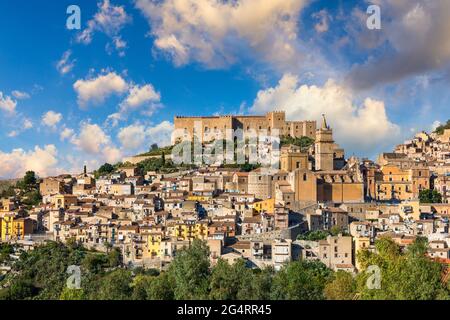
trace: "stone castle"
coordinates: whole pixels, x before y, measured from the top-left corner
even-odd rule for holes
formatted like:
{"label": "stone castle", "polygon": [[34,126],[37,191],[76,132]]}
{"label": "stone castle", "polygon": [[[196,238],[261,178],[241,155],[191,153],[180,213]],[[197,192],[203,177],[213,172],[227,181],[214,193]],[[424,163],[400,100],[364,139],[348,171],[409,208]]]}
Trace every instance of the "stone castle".
{"label": "stone castle", "polygon": [[[283,136],[300,137],[305,136],[314,139],[316,134],[316,121],[287,121],[285,111],[273,111],[261,116],[255,115],[248,116],[238,115],[188,117],[178,116],[174,117],[174,126],[175,130],[182,132],[185,137],[193,137],[194,133],[194,127],[196,127],[196,134],[203,138],[203,142],[207,142],[215,139],[219,136],[225,137],[225,133],[227,129],[231,129],[236,130],[241,129],[245,133],[251,130],[257,133],[264,132],[268,134],[275,129],[279,129],[279,135]],[[179,135],[174,139],[184,138]]]}

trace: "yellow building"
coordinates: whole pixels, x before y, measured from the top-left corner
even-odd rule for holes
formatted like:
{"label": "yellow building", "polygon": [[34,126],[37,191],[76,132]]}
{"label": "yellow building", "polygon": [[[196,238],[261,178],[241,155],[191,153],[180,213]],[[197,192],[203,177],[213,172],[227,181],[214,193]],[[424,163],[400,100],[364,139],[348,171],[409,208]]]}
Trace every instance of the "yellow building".
{"label": "yellow building", "polygon": [[33,232],[33,227],[31,219],[17,218],[12,215],[5,215],[1,220],[0,226],[1,234],[1,240],[5,242],[13,240],[20,240],[24,239],[24,236]]}
{"label": "yellow building", "polygon": [[176,225],[171,228],[171,236],[176,238],[179,240],[187,240],[191,241],[196,239],[203,240],[207,240],[208,236],[208,221],[204,220],[200,221],[188,220],[190,221],[185,221],[177,223]]}
{"label": "yellow building", "polygon": [[259,213],[263,212],[274,213],[275,209],[275,200],[273,197],[272,199],[268,199],[263,201],[256,202],[253,204],[253,208]]}
{"label": "yellow building", "polygon": [[418,199],[420,191],[430,188],[430,172],[428,168],[422,167],[418,167],[403,169],[395,164],[389,164],[377,169],[373,169],[369,170],[367,177],[369,196],[373,199],[383,201],[396,199],[401,201]]}
{"label": "yellow building", "polygon": [[163,239],[163,233],[159,232],[152,232],[150,233],[142,235],[146,237],[146,250],[143,251],[144,257],[155,258],[162,258],[164,254],[163,250],[161,250],[161,243]]}
{"label": "yellow building", "polygon": [[190,195],[192,196],[188,196],[187,200],[190,201],[206,202],[212,199],[212,197],[210,196],[204,196]]}

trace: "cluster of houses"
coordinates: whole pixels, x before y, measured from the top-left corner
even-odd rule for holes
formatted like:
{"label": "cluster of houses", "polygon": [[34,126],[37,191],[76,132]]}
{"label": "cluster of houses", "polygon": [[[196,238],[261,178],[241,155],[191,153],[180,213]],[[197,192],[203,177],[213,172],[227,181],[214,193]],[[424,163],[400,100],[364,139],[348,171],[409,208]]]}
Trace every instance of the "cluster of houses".
{"label": "cluster of houses", "polygon": [[[449,146],[450,131],[445,132],[446,136],[429,140],[420,135],[392,153],[382,154],[376,162],[352,158],[344,160],[344,151],[334,143],[331,130],[324,119],[322,127],[317,130],[315,144],[308,151],[292,145],[281,147],[280,170],[257,169],[250,172],[243,172],[238,168],[225,168],[221,166],[203,166],[196,169],[167,174],[140,171],[138,166],[128,164],[109,175],[96,178],[85,170],[78,176],[65,175],[43,179],[40,183],[41,204],[27,211],[17,198],[2,199],[0,210],[0,241],[12,242],[30,247],[41,241],[50,240],[65,242],[75,241],[90,249],[105,251],[113,247],[121,250],[125,265],[166,269],[179,250],[190,245],[194,239],[204,240],[209,246],[212,264],[223,258],[231,263],[239,259],[245,259],[250,267],[273,266],[277,271],[288,261],[303,259],[321,261],[331,269],[357,272],[359,268],[356,257],[360,250],[375,250],[375,240],[381,237],[390,237],[404,249],[418,237],[427,237],[429,241],[429,257],[450,263],[450,246],[449,227],[450,205],[448,201],[438,204],[420,204],[418,198],[421,190],[436,188],[445,194],[449,190],[438,182],[449,172],[450,159],[443,150]],[[315,231],[322,231],[323,237],[315,241],[299,235],[311,234]],[[415,144],[415,157],[411,152],[410,144]],[[418,158],[420,140],[421,154],[426,154]],[[434,141],[440,141],[439,151]],[[435,160],[430,160],[428,153],[432,154]]]}

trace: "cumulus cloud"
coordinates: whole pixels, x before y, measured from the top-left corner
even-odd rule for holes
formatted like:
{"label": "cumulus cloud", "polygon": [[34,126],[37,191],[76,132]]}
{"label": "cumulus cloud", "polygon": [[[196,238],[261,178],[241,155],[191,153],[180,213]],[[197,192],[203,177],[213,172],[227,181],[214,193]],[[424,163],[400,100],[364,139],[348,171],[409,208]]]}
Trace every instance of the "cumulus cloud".
{"label": "cumulus cloud", "polygon": [[150,127],[146,130],[150,145],[151,144],[155,143],[159,145],[158,146],[162,147],[167,146],[171,144],[171,135],[173,131],[174,127],[173,124],[168,121],[164,121],[152,127]]}
{"label": "cumulus cloud", "polygon": [[140,110],[143,115],[150,116],[159,108],[161,108],[164,106],[160,103],[161,99],[161,94],[154,89],[153,85],[149,84],[139,85],[131,84],[128,85],[129,89],[127,97],[122,101],[117,112],[110,114],[107,118],[106,123],[111,126],[116,127],[120,121],[127,119],[127,114],[136,110]]}
{"label": "cumulus cloud", "polygon": [[171,139],[171,134],[173,130],[173,124],[167,121],[164,121],[154,126],[146,127],[140,124],[134,124],[121,129],[118,134],[118,138],[121,143],[123,149],[132,150],[145,149],[149,146],[154,143],[158,144],[160,146],[165,146],[170,145]]}
{"label": "cumulus cloud", "polygon": [[26,129],[31,129],[33,126],[33,124],[31,120],[29,119],[24,119],[23,124],[23,128]]}
{"label": "cumulus cloud", "polygon": [[142,148],[146,138],[145,127],[142,125],[131,125],[121,129],[118,134],[118,138],[123,148],[132,150]]}
{"label": "cumulus cloud", "polygon": [[127,91],[128,85],[126,81],[119,75],[114,72],[110,72],[106,74],[101,74],[94,78],[90,78],[83,80],[78,80],[74,83],[73,87],[77,94],[78,98],[78,104],[84,108],[90,101],[95,104],[99,104],[104,102],[106,98],[113,94],[121,94]]}
{"label": "cumulus cloud", "polygon": [[110,139],[105,133],[102,128],[100,128],[97,124],[83,123],[81,127],[80,132],[77,136],[72,136],[71,142],[85,152],[91,154],[97,154],[101,152],[103,146],[110,143]]}
{"label": "cumulus cloud", "polygon": [[74,134],[74,130],[69,128],[65,128],[61,131],[60,136],[60,140],[63,141],[64,141],[71,138]]}
{"label": "cumulus cloud", "polygon": [[70,142],[91,158],[95,158],[96,161],[103,162],[115,163],[121,160],[122,156],[122,151],[113,144],[110,138],[99,125],[86,122],[82,123],[78,134],[74,135],[72,130],[68,136],[71,136]]}
{"label": "cumulus cloud", "polygon": [[350,151],[359,153],[371,151],[375,148],[379,148],[391,144],[393,140],[399,137],[399,127],[388,119],[384,102],[368,98],[360,105],[355,104],[351,91],[332,80],[328,80],[322,87],[316,86],[300,85],[298,77],[291,74],[285,74],[276,86],[259,92],[250,110],[254,113],[262,113],[277,109],[285,110],[288,118],[292,120],[319,120],[324,112],[334,130],[335,140],[340,143]]}
{"label": "cumulus cloud", "polygon": [[54,128],[62,119],[62,114],[49,110],[51,111],[46,112],[42,117],[42,124],[46,126]]}
{"label": "cumulus cloud", "polygon": [[62,75],[64,75],[68,73],[72,70],[75,65],[76,60],[70,60],[71,54],[72,56],[72,52],[73,51],[69,50],[65,52],[64,53],[60,60],[57,62],[56,67],[57,71]]}
{"label": "cumulus cloud", "polygon": [[272,63],[276,66],[292,66],[301,60],[298,39],[297,24],[301,11],[310,2],[306,0],[242,0],[228,1],[206,0],[188,0],[184,1],[172,0],[163,1],[143,0],[136,0],[136,7],[140,9],[149,22],[152,34],[155,38],[154,44],[156,49],[168,55],[176,65],[184,65],[192,61],[197,62],[209,68],[220,68],[235,63],[244,50],[248,51],[250,58]]}
{"label": "cumulus cloud", "polygon": [[15,113],[15,110],[17,105],[17,101],[13,100],[10,96],[4,95],[3,92],[0,91],[0,110],[5,112],[10,115]]}
{"label": "cumulus cloud", "polygon": [[22,122],[22,125],[16,129],[11,131],[6,135],[11,138],[12,138],[16,137],[22,133],[23,132],[32,128],[33,126],[33,124],[31,120],[27,118],[24,118]]}
{"label": "cumulus cloud", "polygon": [[12,130],[14,131],[10,131],[8,134],[8,137],[12,138],[17,136],[19,135],[19,131],[15,130]]}
{"label": "cumulus cloud", "polygon": [[120,37],[120,33],[124,26],[131,21],[131,17],[126,12],[124,6],[116,6],[111,4],[110,0],[104,0],[103,3],[98,3],[98,11],[90,21],[89,19],[87,28],[77,36],[77,41],[84,44],[88,44],[92,42],[93,36],[96,31],[102,32],[111,38],[113,44],[121,56],[125,55],[123,49],[126,48],[126,42]]}
{"label": "cumulus cloud", "polygon": [[376,0],[382,8],[383,22],[381,33],[383,42],[378,42],[377,45],[384,45],[389,49],[383,50],[381,54],[369,57],[365,63],[354,66],[348,76],[348,82],[356,89],[367,89],[379,84],[394,82],[418,74],[435,71],[447,67],[450,63],[450,2],[446,0],[436,0],[432,1],[422,0]]}
{"label": "cumulus cloud", "polygon": [[17,99],[20,100],[29,99],[30,97],[30,95],[26,92],[21,91],[17,90],[13,90],[15,91],[12,91],[12,95]]}
{"label": "cumulus cloud", "polygon": [[2,166],[0,166],[0,177],[5,178],[15,178],[23,176],[26,171],[31,170],[36,172],[40,176],[45,176],[52,175],[59,171],[56,167],[58,162],[57,155],[57,148],[53,145],[47,145],[42,148],[37,146],[32,150],[26,151],[22,149],[15,149],[8,153],[0,151],[0,157],[2,160]]}
{"label": "cumulus cloud", "polygon": [[161,98],[160,93],[155,91],[154,87],[150,83],[142,86],[135,85],[131,87],[128,95],[125,100],[121,104],[121,111],[125,112],[129,110],[133,110],[143,106],[147,105],[149,110],[147,111],[151,111],[151,106],[155,103],[159,102]]}

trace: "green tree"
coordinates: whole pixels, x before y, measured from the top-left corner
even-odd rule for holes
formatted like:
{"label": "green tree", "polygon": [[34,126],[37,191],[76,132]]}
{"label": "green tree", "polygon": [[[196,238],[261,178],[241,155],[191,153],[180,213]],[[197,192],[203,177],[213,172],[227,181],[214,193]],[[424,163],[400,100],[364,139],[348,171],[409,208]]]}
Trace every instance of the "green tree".
{"label": "green tree", "polygon": [[84,268],[86,270],[93,273],[98,273],[102,271],[103,267],[109,263],[108,257],[104,254],[100,253],[90,253],[85,256],[85,257],[82,262],[82,265]]}
{"label": "green tree", "polygon": [[250,273],[247,273],[244,281],[245,283],[239,291],[238,294],[238,299],[243,300],[271,300],[271,293],[273,278],[275,273],[273,268],[264,268],[263,270],[255,269]]}
{"label": "green tree", "polygon": [[60,296],[60,300],[85,300],[85,296],[84,291],[83,289],[71,289],[67,287],[65,287],[62,291]]}
{"label": "green tree", "polygon": [[[9,291],[14,295],[19,295],[29,294],[23,298],[31,299],[48,299],[55,300],[59,299],[62,290],[66,283],[67,277],[70,276],[66,273],[68,266],[79,263],[81,254],[77,253],[79,249],[73,250],[60,243],[52,242],[36,247],[33,251],[22,252],[18,260],[13,265],[13,272],[9,274],[8,283],[10,284]],[[21,294],[14,293],[21,292]]]}
{"label": "green tree", "polygon": [[297,238],[298,240],[315,241],[323,240],[327,238],[330,233],[331,232],[321,230],[318,230],[314,231],[309,231],[305,233],[298,236]]}
{"label": "green tree", "polygon": [[94,172],[95,177],[97,178],[101,176],[110,174],[114,172],[115,171],[115,167],[112,165],[108,163],[106,163],[102,165],[98,170]]}
{"label": "green tree", "polygon": [[245,289],[250,283],[246,282],[252,277],[251,271],[246,266],[245,260],[241,259],[236,262],[231,266],[227,261],[220,259],[217,264],[213,269],[210,280],[210,298],[216,300],[234,300],[239,299],[241,291]]}
{"label": "green tree", "polygon": [[323,263],[315,261],[314,262],[306,261],[295,261],[290,263],[286,266],[274,276],[272,288],[272,298],[278,300],[324,300],[323,290],[331,275],[331,270],[326,267]]}
{"label": "green tree", "polygon": [[24,176],[23,181],[24,185],[28,188],[32,188],[36,186],[36,182],[37,182],[36,176],[34,171],[27,171]]}
{"label": "green tree", "polygon": [[182,249],[177,253],[175,258],[171,264],[168,271],[170,279],[174,286],[174,295],[176,300],[206,299],[208,295],[209,280],[210,272],[209,249],[205,242],[198,240],[194,240],[189,248]]}
{"label": "green tree", "polygon": [[355,297],[356,293],[356,282],[351,274],[347,272],[341,271],[337,271],[333,276],[331,281],[327,283],[325,287],[324,292],[326,299],[331,300],[351,300]]}
{"label": "green tree", "polygon": [[[382,239],[376,242],[376,252],[360,254],[358,256],[359,261],[363,263],[362,271],[357,277],[357,285],[359,296],[363,299],[398,300],[425,300],[444,299],[450,296],[447,286],[441,282],[442,270],[442,266],[438,263],[426,257],[427,245],[426,239],[418,238],[405,252],[401,252],[399,246],[389,239]],[[372,275],[367,272],[367,266],[374,265],[380,269],[381,283],[381,289],[372,289],[367,286],[367,278]]]}
{"label": "green tree", "polygon": [[427,189],[425,190],[421,190],[419,194],[419,197],[420,203],[428,204],[429,203],[442,203],[442,195],[436,190]]}
{"label": "green tree", "polygon": [[101,300],[131,300],[132,296],[133,290],[131,286],[132,282],[132,277],[131,272],[123,269],[118,269],[111,272],[106,275],[101,279],[99,287],[98,292],[95,296],[90,298]]}
{"label": "green tree", "polygon": [[289,145],[295,145],[300,147],[304,150],[308,149],[308,148],[314,144],[315,140],[305,136],[300,137],[282,136],[280,140],[280,146]]}
{"label": "green tree", "polygon": [[108,261],[109,267],[118,267],[122,265],[122,255],[120,249],[116,248],[113,248],[108,254]]}

